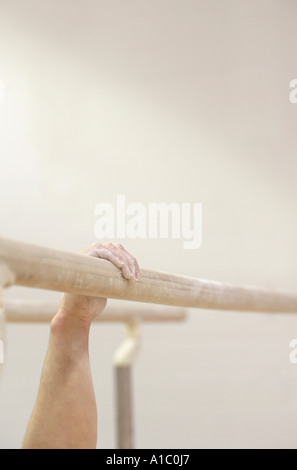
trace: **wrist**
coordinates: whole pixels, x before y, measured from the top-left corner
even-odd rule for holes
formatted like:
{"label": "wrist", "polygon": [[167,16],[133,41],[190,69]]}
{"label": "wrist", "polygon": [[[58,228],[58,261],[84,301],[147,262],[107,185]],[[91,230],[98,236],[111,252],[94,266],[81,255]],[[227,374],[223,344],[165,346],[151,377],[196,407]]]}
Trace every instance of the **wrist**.
{"label": "wrist", "polygon": [[58,310],[54,317],[52,318],[51,323],[51,331],[56,332],[76,331],[74,330],[82,331],[84,330],[89,331],[91,320],[88,318],[79,316],[74,312],[70,311],[64,306],[61,305]]}

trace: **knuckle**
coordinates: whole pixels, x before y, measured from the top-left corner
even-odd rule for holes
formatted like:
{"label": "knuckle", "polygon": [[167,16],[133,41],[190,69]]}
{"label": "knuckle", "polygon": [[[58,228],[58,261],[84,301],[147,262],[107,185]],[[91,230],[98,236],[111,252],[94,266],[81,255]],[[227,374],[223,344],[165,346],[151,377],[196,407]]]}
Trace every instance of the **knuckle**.
{"label": "knuckle", "polygon": [[104,243],[99,246],[101,246],[105,248],[110,248],[111,244],[112,246],[111,242],[104,242]]}
{"label": "knuckle", "polygon": [[92,246],[92,247],[97,249],[102,247],[103,245],[103,244],[99,242],[95,242]]}

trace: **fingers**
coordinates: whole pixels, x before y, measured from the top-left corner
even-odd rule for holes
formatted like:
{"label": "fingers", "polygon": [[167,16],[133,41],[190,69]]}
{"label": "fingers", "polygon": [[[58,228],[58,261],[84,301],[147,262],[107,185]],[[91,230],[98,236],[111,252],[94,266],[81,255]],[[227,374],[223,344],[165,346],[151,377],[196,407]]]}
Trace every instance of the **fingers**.
{"label": "fingers", "polygon": [[132,262],[132,267],[136,276],[136,278],[139,278],[141,274],[139,266],[137,261],[135,257],[134,257],[129,253],[127,251],[121,244],[117,243],[115,245],[123,254],[127,256],[131,264]]}
{"label": "fingers", "polygon": [[105,259],[111,262],[117,267],[121,269],[123,277],[127,279],[136,280],[140,278],[141,274],[139,266],[137,261],[121,244],[117,243],[112,243],[108,242],[103,244],[95,243],[86,249],[80,252],[87,255]]}

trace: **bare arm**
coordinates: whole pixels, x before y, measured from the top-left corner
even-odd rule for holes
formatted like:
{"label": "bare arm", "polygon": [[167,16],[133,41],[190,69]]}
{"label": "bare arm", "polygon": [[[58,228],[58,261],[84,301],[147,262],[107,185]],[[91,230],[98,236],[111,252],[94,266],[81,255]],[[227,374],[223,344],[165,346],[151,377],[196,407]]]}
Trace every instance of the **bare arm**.
{"label": "bare arm", "polygon": [[[103,311],[106,305],[106,299],[70,294],[65,294],[58,311],[51,322],[50,335],[48,350],[42,373],[40,385],[35,405],[24,437],[23,448],[44,449],[53,449],[58,448],[65,449],[96,448],[97,438],[97,411],[90,367],[88,346],[90,325],[93,319]],[[119,244],[107,243],[103,244],[95,243],[85,250],[81,254],[107,259],[120,269],[124,277],[133,282],[141,275],[136,259],[132,256]]]}

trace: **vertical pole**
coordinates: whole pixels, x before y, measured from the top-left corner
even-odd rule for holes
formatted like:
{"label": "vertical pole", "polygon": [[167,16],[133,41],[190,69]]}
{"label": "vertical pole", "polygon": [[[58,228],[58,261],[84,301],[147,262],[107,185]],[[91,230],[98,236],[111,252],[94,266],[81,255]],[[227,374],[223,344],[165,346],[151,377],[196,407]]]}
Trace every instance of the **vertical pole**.
{"label": "vertical pole", "polygon": [[134,449],[133,421],[133,407],[132,384],[131,380],[132,370],[132,366],[115,366],[116,396],[116,406],[117,438],[117,449]]}
{"label": "vertical pole", "polygon": [[133,405],[132,382],[132,366],[139,347],[139,330],[137,322],[133,323],[127,324],[127,330],[126,337],[123,342],[116,351],[114,357],[115,383],[116,395],[115,400],[116,409],[117,441],[117,449],[133,449],[134,447]]}
{"label": "vertical pole", "polygon": [[1,285],[0,286],[0,379],[1,377],[3,368],[4,360],[4,316],[3,297],[3,289]]}
{"label": "vertical pole", "polygon": [[4,349],[5,330],[4,329],[5,325],[5,321],[3,301],[3,288],[8,286],[12,284],[14,280],[14,276],[10,270],[4,265],[0,264],[0,379],[3,371],[4,357],[5,352]]}

